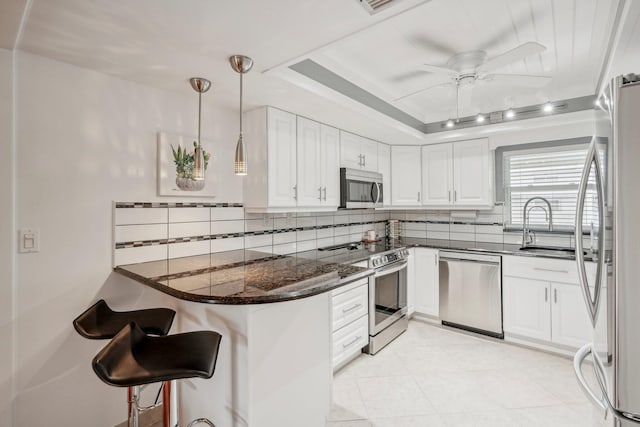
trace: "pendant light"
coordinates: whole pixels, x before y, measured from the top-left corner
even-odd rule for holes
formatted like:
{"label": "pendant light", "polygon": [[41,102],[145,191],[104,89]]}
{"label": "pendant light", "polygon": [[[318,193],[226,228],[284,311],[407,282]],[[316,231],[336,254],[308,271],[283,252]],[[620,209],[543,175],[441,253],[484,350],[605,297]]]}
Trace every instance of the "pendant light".
{"label": "pendant light", "polygon": [[229,58],[232,69],[240,74],[240,111],[239,109],[240,127],[239,136],[236,147],[234,168],[235,174],[240,176],[247,175],[248,169],[247,151],[246,150],[243,139],[243,124],[242,120],[243,116],[243,75],[251,70],[253,63],[252,59],[243,55],[234,55]]}
{"label": "pendant light", "polygon": [[202,94],[208,91],[211,85],[209,80],[202,78],[195,77],[190,79],[190,83],[192,87],[198,94],[198,125],[197,144],[194,150],[194,163],[193,180],[197,181],[201,181],[205,179],[205,167],[204,152],[201,146],[201,102]]}

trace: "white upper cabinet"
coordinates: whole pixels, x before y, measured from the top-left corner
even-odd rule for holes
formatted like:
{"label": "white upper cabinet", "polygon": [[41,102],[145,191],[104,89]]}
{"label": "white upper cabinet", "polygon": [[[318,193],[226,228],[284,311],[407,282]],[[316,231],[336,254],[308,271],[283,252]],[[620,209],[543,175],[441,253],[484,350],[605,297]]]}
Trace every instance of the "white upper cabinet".
{"label": "white upper cabinet", "polygon": [[391,191],[392,205],[397,206],[421,206],[421,165],[420,154],[421,148],[418,146],[391,146]]}
{"label": "white upper cabinet", "polygon": [[453,170],[453,144],[437,144],[422,147],[422,181],[423,205],[428,206],[447,206],[452,204]]}
{"label": "white upper cabinet", "polygon": [[480,208],[490,208],[493,202],[492,191],[491,161],[488,138],[422,146],[422,187],[423,197],[422,204],[427,207],[444,208],[450,207],[475,209]]}
{"label": "white upper cabinet", "polygon": [[382,143],[378,143],[378,172],[382,174],[383,178],[383,205],[388,207],[391,203],[391,196],[390,198],[391,190],[391,149],[389,145]]}
{"label": "white upper cabinet", "polygon": [[322,167],[320,159],[321,135],[321,127],[320,123],[301,117],[297,117],[297,206],[319,206],[322,202],[322,192],[321,175]]}
{"label": "white upper cabinet", "polygon": [[244,203],[247,208],[263,209],[272,207],[279,208],[290,208],[296,206],[296,174],[297,146],[296,115],[270,107],[263,107],[245,113],[245,138],[248,155],[248,174],[244,179]]}
{"label": "white upper cabinet", "polygon": [[271,107],[262,107],[245,113],[245,132],[249,162],[249,173],[244,179],[244,204],[249,211],[260,212],[270,211],[275,212],[300,208],[309,209],[337,209],[339,202],[339,130],[302,117]]}
{"label": "white upper cabinet", "polygon": [[340,167],[366,170],[373,171],[377,171],[378,165],[377,154],[378,142],[344,131],[340,131]]}
{"label": "white upper cabinet", "polygon": [[485,138],[458,142],[453,144],[453,155],[454,161],[453,165],[454,185],[454,205],[475,206],[490,206],[493,200],[492,193],[491,165],[490,158],[489,141]]}
{"label": "white upper cabinet", "polygon": [[339,130],[325,125],[321,125],[320,140],[320,184],[322,187],[322,206],[333,207],[337,208],[340,202],[339,173]]}

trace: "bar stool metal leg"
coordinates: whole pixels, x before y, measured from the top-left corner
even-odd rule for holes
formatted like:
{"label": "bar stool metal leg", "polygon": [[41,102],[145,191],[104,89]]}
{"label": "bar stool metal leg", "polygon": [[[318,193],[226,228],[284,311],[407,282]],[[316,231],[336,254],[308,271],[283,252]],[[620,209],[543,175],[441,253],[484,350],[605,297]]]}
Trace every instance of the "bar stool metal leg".
{"label": "bar stool metal leg", "polygon": [[140,386],[135,386],[130,388],[131,391],[129,403],[130,411],[128,419],[128,427],[139,427],[139,404],[140,390]]}

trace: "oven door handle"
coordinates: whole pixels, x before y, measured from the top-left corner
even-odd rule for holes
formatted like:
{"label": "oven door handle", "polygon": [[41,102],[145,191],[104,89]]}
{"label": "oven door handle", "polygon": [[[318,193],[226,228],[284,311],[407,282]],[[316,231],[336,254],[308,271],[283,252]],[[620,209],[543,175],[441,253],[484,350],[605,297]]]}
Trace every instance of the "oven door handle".
{"label": "oven door handle", "polygon": [[373,277],[376,278],[386,275],[391,274],[406,268],[407,266],[407,261],[404,261],[399,264],[395,263],[390,266],[383,268],[379,270],[375,270],[375,273]]}

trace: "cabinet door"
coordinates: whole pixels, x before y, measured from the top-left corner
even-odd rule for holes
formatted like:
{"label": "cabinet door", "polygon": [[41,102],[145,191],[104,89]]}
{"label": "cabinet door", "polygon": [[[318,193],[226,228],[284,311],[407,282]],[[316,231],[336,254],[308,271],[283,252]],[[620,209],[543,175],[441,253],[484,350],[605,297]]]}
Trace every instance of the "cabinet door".
{"label": "cabinet door", "polygon": [[589,342],[593,341],[592,329],[581,291],[580,286],[568,284],[551,283],[552,299],[552,340],[554,343],[567,345],[573,347],[578,348]]}
{"label": "cabinet door", "polygon": [[447,206],[453,203],[452,195],[453,185],[453,144],[437,144],[437,145],[422,146],[422,179],[423,205],[430,206]]}
{"label": "cabinet door", "polygon": [[491,169],[490,164],[490,152],[488,139],[484,138],[480,139],[457,142],[453,143],[454,192],[453,200],[455,205],[482,206],[490,206],[493,200],[491,192],[492,188],[490,173]]}
{"label": "cabinet door", "polygon": [[390,195],[391,191],[391,150],[389,145],[381,143],[378,143],[378,172],[382,174],[383,178],[383,205],[388,207],[391,203]]}
{"label": "cabinet door", "polygon": [[549,299],[549,283],[541,281],[511,277],[504,277],[503,284],[503,300],[504,332],[547,341],[551,340],[551,309]]}
{"label": "cabinet door", "polygon": [[391,187],[392,206],[419,206],[421,203],[421,171],[420,146],[391,146],[391,158],[392,162],[391,171]]}
{"label": "cabinet door", "polygon": [[320,184],[323,189],[323,198],[322,202],[323,206],[327,206],[338,207],[339,203],[339,131],[336,129],[325,125],[321,125],[320,159],[321,163],[321,175]]}
{"label": "cabinet door", "polygon": [[322,194],[320,182],[321,169],[320,154],[320,131],[321,127],[319,123],[298,116],[297,121],[297,189],[298,195],[297,206],[320,206],[322,201]]}
{"label": "cabinet door", "polygon": [[378,142],[367,138],[361,138],[361,145],[362,165],[362,169],[372,171],[374,172],[378,170]]}
{"label": "cabinet door", "polygon": [[295,192],[296,180],[296,115],[269,107],[268,112],[268,169],[269,173],[268,184],[268,205],[276,207],[289,207],[296,206]]}
{"label": "cabinet door", "polygon": [[407,259],[407,309],[408,315],[413,314],[415,310],[416,290],[416,277],[415,272],[416,270],[415,265],[416,255],[415,257],[416,248],[410,248],[409,251],[409,255]]}
{"label": "cabinet door", "polygon": [[420,313],[430,315],[435,317],[439,317],[439,274],[438,261],[439,250],[416,248],[414,260],[415,266],[415,310]]}
{"label": "cabinet door", "polygon": [[359,169],[362,168],[361,145],[361,137],[344,131],[340,131],[340,167]]}

